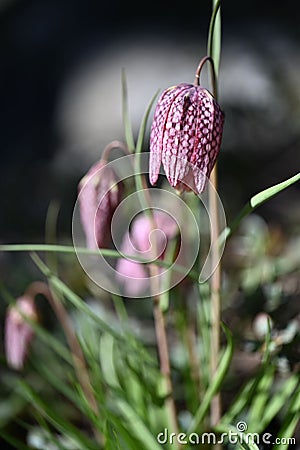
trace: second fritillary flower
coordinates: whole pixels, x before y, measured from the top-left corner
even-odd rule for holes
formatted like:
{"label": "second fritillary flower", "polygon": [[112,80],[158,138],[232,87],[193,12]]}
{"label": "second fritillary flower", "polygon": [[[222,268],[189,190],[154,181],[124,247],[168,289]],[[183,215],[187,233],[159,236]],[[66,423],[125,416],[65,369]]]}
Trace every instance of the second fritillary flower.
{"label": "second fritillary flower", "polygon": [[111,166],[101,159],[90,168],[88,172],[81,180],[79,184],[79,198],[80,215],[82,224],[86,238],[87,246],[90,249],[105,248],[109,246],[111,239],[110,225],[113,214],[121,199],[122,185]]}
{"label": "second fritillary flower", "polygon": [[27,318],[37,323],[38,317],[34,299],[32,296],[24,294],[16,300],[16,305],[9,306],[7,311],[5,325],[5,350],[7,362],[10,367],[16,370],[21,370],[23,367],[34,335],[34,331],[26,319]]}

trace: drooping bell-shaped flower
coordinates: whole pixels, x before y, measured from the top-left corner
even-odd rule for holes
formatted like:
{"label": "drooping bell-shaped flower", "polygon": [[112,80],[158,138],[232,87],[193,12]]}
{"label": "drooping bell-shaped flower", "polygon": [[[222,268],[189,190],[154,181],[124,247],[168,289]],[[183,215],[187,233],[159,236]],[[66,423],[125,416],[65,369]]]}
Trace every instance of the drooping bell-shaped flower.
{"label": "drooping bell-shaped flower", "polygon": [[[125,233],[121,247],[121,252],[134,258],[138,256],[144,259],[155,260],[164,258],[165,250],[169,240],[175,237],[178,232],[178,226],[176,222],[170,215],[163,211],[155,210],[153,213],[153,221],[144,213],[135,218],[130,231]],[[149,279],[150,275],[147,265],[128,259],[122,258],[118,260],[116,267],[117,275],[117,279],[124,289],[126,295],[134,297],[143,293],[149,286]]]}
{"label": "drooping bell-shaped flower", "polygon": [[34,300],[32,296],[24,294],[24,295],[18,298],[15,305],[8,306],[5,324],[5,352],[8,365],[15,370],[19,370],[23,368],[34,334],[34,332],[28,321],[26,321],[25,317],[33,321],[37,321],[38,317]]}
{"label": "drooping bell-shaped flower", "polygon": [[111,238],[110,227],[113,214],[121,199],[121,194],[122,186],[117,177],[113,169],[104,160],[100,160],[90,168],[86,175],[81,180],[79,184],[79,197],[78,197],[81,221],[84,231],[86,237],[87,247],[91,249],[103,248],[108,247]]}
{"label": "drooping bell-shaped flower", "polygon": [[[192,84],[183,83],[166,89],[159,98],[155,111],[150,136],[150,157],[149,178],[153,186],[157,181],[161,164],[163,165],[169,183],[179,191],[192,190],[199,194],[205,189],[206,182],[209,177],[214,166],[220,149],[222,136],[224,117],[219,105],[209,91],[196,82]],[[195,76],[198,81],[199,75]]]}

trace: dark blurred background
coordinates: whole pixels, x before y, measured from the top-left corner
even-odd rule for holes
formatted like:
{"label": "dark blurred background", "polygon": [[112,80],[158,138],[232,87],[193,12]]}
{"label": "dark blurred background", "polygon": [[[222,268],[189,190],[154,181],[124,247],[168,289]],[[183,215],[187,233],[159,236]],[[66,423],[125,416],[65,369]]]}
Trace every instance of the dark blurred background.
{"label": "dark blurred background", "polygon": [[[125,68],[128,77],[130,107],[134,126],[136,131],[148,101],[156,90],[178,82],[191,81],[198,62],[204,54],[211,6],[210,1],[182,3],[178,1],[152,2],[142,5],[131,2],[72,1],[62,0],[1,0],[0,5],[0,56],[1,60],[0,83],[0,135],[1,155],[0,242],[26,242],[39,241],[43,238],[45,217],[50,200],[57,199],[61,206],[59,230],[69,238],[72,207],[76,196],[77,182],[84,172],[99,156],[104,146],[112,139],[123,139],[121,112],[121,68]],[[252,194],[299,171],[300,105],[300,35],[298,3],[292,0],[283,2],[254,1],[242,3],[235,1],[223,2],[223,49],[220,77],[220,102],[226,114],[223,148],[220,158],[220,193],[230,218]],[[261,212],[268,219],[285,223],[299,218],[298,196],[300,187],[295,186],[264,207]]]}

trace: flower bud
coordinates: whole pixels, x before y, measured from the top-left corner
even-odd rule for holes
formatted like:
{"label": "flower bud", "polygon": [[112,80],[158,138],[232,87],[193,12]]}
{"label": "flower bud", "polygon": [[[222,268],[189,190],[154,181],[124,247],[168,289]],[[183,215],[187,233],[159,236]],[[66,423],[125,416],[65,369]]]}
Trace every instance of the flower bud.
{"label": "flower bud", "polygon": [[113,214],[121,199],[121,194],[122,186],[120,182],[118,183],[117,177],[113,169],[102,160],[92,166],[88,172],[82,179],[79,184],[79,203],[80,215],[82,224],[86,238],[87,247],[91,249],[104,248],[108,247],[111,239],[110,226]]}
{"label": "flower bud", "polygon": [[167,89],[163,92],[157,104],[151,129],[150,140],[150,181],[153,186],[157,181],[161,164],[162,162],[168,182],[179,191],[192,190],[199,194],[205,189],[206,181],[209,177],[214,166],[220,149],[222,136],[224,117],[219,105],[209,91],[202,87],[185,83]]}
{"label": "flower bud", "polygon": [[33,330],[29,323],[26,321],[25,317],[36,322],[38,317],[34,300],[31,296],[25,295],[18,298],[15,305],[11,305],[8,307],[5,324],[5,352],[8,365],[15,370],[19,370],[23,368],[34,334]]}
{"label": "flower bud", "polygon": [[253,323],[253,330],[255,334],[258,339],[264,339],[269,332],[270,329],[271,331],[273,326],[273,322],[272,320],[268,314],[264,312],[259,312],[255,317]]}

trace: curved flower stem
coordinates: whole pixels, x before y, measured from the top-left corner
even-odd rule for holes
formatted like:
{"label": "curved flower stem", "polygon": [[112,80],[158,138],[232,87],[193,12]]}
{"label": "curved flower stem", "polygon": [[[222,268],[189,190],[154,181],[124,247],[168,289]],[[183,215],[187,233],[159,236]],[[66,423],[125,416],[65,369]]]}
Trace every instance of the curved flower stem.
{"label": "curved flower stem", "polygon": [[[99,417],[99,409],[94,395],[89,376],[84,356],[81,347],[74,330],[69,317],[61,301],[56,296],[54,292],[50,289],[46,283],[42,282],[32,282],[29,286],[25,294],[33,298],[40,293],[42,295],[48,300],[62,327],[71,351],[75,372],[82,389],[91,409],[96,416]],[[99,444],[103,444],[103,437],[99,430],[93,427],[94,434],[96,439]]]}
{"label": "curved flower stem", "polygon": [[107,145],[104,149],[102,154],[102,158],[101,159],[106,162],[108,161],[110,153],[113,149],[118,148],[122,149],[122,150],[126,156],[131,154],[126,145],[122,142],[117,140],[114,140],[108,144]]}
{"label": "curved flower stem", "polygon": [[195,86],[199,86],[200,82],[200,77],[202,69],[206,62],[209,62],[211,66],[211,81],[213,94],[216,99],[217,95],[217,82],[215,69],[214,62],[211,56],[205,56],[200,61],[195,74],[194,84]]}

